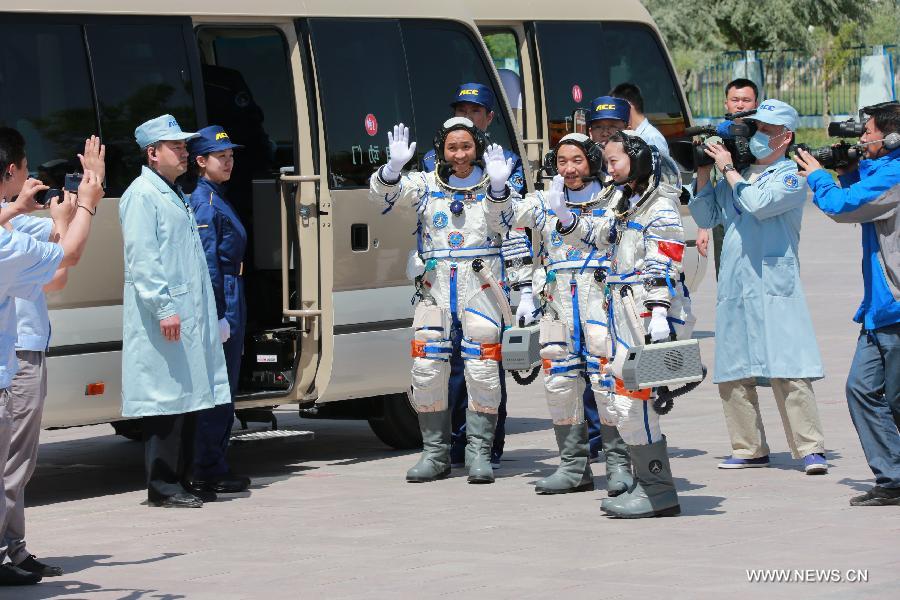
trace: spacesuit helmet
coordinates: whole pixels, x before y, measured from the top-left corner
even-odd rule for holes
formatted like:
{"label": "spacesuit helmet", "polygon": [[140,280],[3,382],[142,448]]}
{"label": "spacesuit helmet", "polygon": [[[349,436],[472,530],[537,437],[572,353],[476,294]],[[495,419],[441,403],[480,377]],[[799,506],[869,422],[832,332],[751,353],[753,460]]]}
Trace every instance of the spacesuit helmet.
{"label": "spacesuit helmet", "polygon": [[433,145],[436,161],[444,162],[444,149],[448,135],[453,131],[462,130],[468,131],[472,136],[475,142],[477,159],[481,159],[488,144],[487,136],[482,130],[478,129],[470,119],[463,117],[454,117],[445,121],[433,139]]}
{"label": "spacesuit helmet", "polygon": [[660,155],[658,150],[631,131],[621,131],[610,137],[609,143],[616,142],[622,144],[625,154],[629,157],[630,169],[626,179],[614,181],[618,186],[633,181],[641,182],[650,180],[655,175],[658,181],[660,168]]}
{"label": "spacesuit helmet", "polygon": [[588,161],[590,171],[590,175],[599,178],[602,176],[603,168],[603,161],[602,148],[588,136],[580,133],[570,133],[565,136],[558,142],[556,147],[545,155],[544,162],[545,169],[549,175],[554,176],[558,174],[557,161],[557,155],[559,148],[565,144],[573,145],[580,148],[585,155]]}

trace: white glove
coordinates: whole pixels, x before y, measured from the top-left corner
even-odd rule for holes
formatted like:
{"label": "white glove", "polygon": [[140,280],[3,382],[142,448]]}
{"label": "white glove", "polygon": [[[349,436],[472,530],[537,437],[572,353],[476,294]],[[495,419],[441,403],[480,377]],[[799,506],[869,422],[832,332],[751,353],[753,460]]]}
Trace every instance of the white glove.
{"label": "white glove", "polygon": [[230,337],[230,326],[228,322],[224,317],[218,321],[218,327],[220,338],[220,342],[224,344]]}
{"label": "white glove", "polygon": [[595,393],[595,397],[597,401],[599,418],[603,424],[609,425],[614,427],[618,425],[618,417],[612,405],[613,394],[611,392],[607,393]]}
{"label": "white glove", "polygon": [[565,203],[564,180],[562,176],[556,174],[551,183],[550,188],[546,195],[547,200],[550,207],[556,215],[564,228],[570,226],[574,218],[572,213]]}
{"label": "white glove", "polygon": [[634,401],[631,397],[617,394],[613,394],[611,399],[607,408],[607,413],[611,419],[615,421],[615,427],[621,427],[623,423],[627,421],[630,412]]}
{"label": "white glove", "polygon": [[410,159],[415,155],[416,143],[409,144],[409,128],[400,123],[394,126],[392,131],[388,131],[389,162],[383,167],[382,175],[385,180],[390,181],[395,181],[399,179],[403,168]]}
{"label": "white glove", "polygon": [[515,318],[517,326],[524,319],[524,324],[529,325],[537,320],[535,315],[536,311],[531,286],[525,286],[520,289],[520,300],[516,311]]}
{"label": "white glove", "polygon": [[504,194],[506,190],[507,182],[513,170],[513,162],[512,158],[505,158],[502,147],[496,144],[492,144],[485,149],[484,158],[486,171],[490,181],[492,195],[496,196],[500,196]]}
{"label": "white glove", "polygon": [[649,325],[648,332],[653,342],[665,341],[670,337],[670,327],[667,318],[668,311],[665,307],[657,306],[652,309],[652,316]]}

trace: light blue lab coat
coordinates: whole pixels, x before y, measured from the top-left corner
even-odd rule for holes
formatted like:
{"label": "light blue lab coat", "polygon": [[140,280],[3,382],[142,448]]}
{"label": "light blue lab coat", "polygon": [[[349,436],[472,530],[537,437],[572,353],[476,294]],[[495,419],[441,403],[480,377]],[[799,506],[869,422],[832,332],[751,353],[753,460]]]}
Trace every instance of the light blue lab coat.
{"label": "light blue lab coat", "polygon": [[746,181],[759,172],[753,183],[739,183],[734,190],[724,179],[713,188],[708,184],[691,199],[689,207],[698,227],[707,228],[723,223],[725,230],[718,284],[716,318],[716,361],[713,381],[717,383],[756,377],[762,383],[771,378],[822,378],[824,372],[813,328],[800,281],[798,251],[803,208],[807,195],[806,180],[797,174],[797,166],[793,161],[782,159],[764,169],[760,166],[751,166],[742,173]]}
{"label": "light blue lab coat", "polygon": [[[170,187],[164,179],[144,166],[141,174],[125,191],[119,205],[119,216],[123,231],[125,267],[123,303],[122,416],[131,417],[186,413],[230,402],[230,391],[224,356],[218,333],[216,307],[205,256],[194,216],[184,196]],[[181,321],[181,340],[176,342],[166,341],[160,330],[159,321],[177,313]]]}

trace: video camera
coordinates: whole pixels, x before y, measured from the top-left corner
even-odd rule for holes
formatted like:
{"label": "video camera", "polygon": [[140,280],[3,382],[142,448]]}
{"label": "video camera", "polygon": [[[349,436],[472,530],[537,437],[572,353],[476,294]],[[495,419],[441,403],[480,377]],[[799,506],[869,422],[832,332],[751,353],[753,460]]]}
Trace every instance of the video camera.
{"label": "video camera", "polygon": [[[844,168],[853,163],[863,156],[864,150],[863,146],[858,144],[850,144],[842,140],[841,142],[832,146],[826,146],[819,148],[811,148],[804,144],[792,144],[789,148],[789,154],[795,157],[797,149],[803,149],[809,153],[826,169]],[[829,126],[829,135],[832,129]]]}
{"label": "video camera", "polygon": [[714,160],[705,153],[709,143],[722,143],[731,154],[734,166],[740,171],[754,162],[755,158],[750,150],[749,140],[756,132],[755,122],[737,122],[735,120],[751,116],[756,113],[754,109],[736,113],[729,113],[724,116],[725,120],[717,126],[708,125],[689,127],[685,129],[685,134],[689,136],[697,136],[701,138],[699,142],[688,140],[675,141],[670,146],[670,152],[672,157],[688,170],[695,170],[699,167],[713,164]]}

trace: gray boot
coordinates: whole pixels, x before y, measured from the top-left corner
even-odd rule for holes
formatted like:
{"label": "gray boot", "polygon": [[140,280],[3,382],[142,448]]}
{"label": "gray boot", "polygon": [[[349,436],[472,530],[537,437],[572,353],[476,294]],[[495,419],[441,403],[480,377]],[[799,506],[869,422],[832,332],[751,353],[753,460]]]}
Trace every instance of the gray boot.
{"label": "gray boot", "polygon": [[418,419],[423,440],[423,452],[417,464],[408,471],[406,477],[407,482],[428,482],[447,477],[450,473],[450,436],[451,422],[449,409],[444,411],[418,413]]}
{"label": "gray boot", "polygon": [[573,425],[554,425],[554,430],[560,453],[560,464],[558,468],[552,475],[537,482],[535,489],[536,494],[559,494],[594,490],[594,485],[589,458],[588,435],[587,422]]}
{"label": "gray boot", "polygon": [[659,516],[675,516],[681,512],[668,458],[666,441],[664,437],[659,441],[649,445],[628,446],[633,459],[636,484],[631,491],[618,497],[605,499],[601,503],[601,509],[611,517],[624,518],[641,518]]}
{"label": "gray boot", "polygon": [[615,497],[631,489],[634,484],[631,461],[627,445],[623,440],[616,427],[609,425],[601,424],[600,429],[602,440],[602,446],[606,459],[606,469],[607,489],[609,497]]}
{"label": "gray boot", "polygon": [[467,409],[466,417],[466,426],[467,444],[466,453],[469,471],[468,483],[493,483],[495,479],[490,461],[490,456],[495,431],[498,418],[498,414],[481,413]]}

